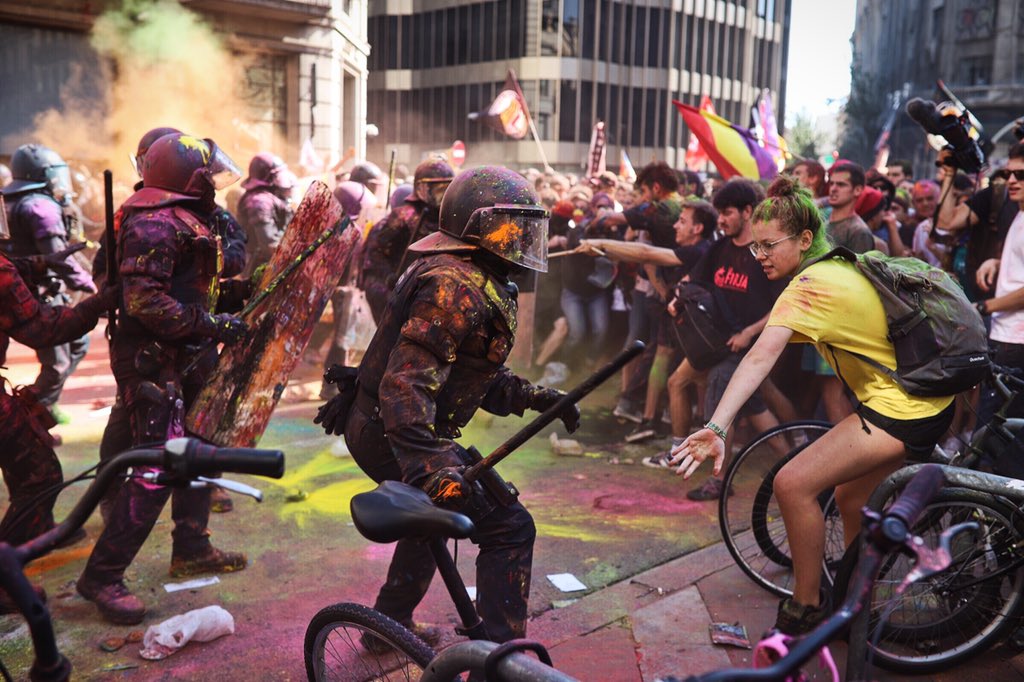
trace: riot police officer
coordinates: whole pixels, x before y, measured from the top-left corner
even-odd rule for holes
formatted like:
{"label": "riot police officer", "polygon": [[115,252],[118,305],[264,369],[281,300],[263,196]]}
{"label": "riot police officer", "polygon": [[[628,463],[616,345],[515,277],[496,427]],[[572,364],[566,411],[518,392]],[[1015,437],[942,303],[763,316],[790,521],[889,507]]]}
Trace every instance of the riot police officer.
{"label": "riot police officer", "polygon": [[[12,181],[1,190],[8,206],[8,221],[12,239],[6,245],[9,254],[16,257],[53,254],[67,250],[73,213],[68,210],[71,203],[72,184],[68,166],[56,152],[40,144],[25,144],[16,150],[11,161]],[[36,349],[41,368],[32,388],[40,403],[50,409],[57,421],[65,421],[66,417],[57,406],[64,384],[88,350],[88,336],[83,336],[58,345]],[[96,291],[91,275],[87,273],[74,257],[68,256],[65,260],[67,267],[58,272],[50,269],[43,283],[34,288],[40,302],[65,305],[71,302],[67,290],[92,293]]]}
{"label": "riot police officer", "polygon": [[[203,219],[214,211],[214,191],[237,181],[241,173],[213,142],[178,133],[161,137],[147,150],[142,166],[143,186],[122,205],[122,220],[118,233],[118,272],[122,286],[120,326],[110,345],[112,367],[120,398],[129,415],[132,445],[183,436],[182,418],[200,389],[208,367],[187,375],[182,373],[198,354],[211,363],[215,358],[215,342],[235,343],[245,336],[245,324],[233,315],[215,312],[221,264],[220,241]],[[132,476],[124,482],[110,510],[108,521],[76,586],[80,594],[96,604],[103,618],[120,625],[141,622],[146,606],[124,586],[123,575],[147,537],[172,491]],[[210,490],[185,488],[173,490],[172,516],[174,521],[171,575],[177,577],[245,569],[246,555],[218,550],[210,544],[206,527],[210,509]]]}
{"label": "riot police officer", "polygon": [[246,236],[248,253],[246,275],[251,274],[255,269],[269,261],[281,240],[285,229],[292,216],[292,210],[286,200],[295,186],[295,177],[280,158],[268,152],[262,152],[253,157],[249,166],[249,174],[242,184],[245,192],[239,201],[238,217]]}
{"label": "riot police officer", "polygon": [[364,291],[375,321],[379,323],[386,303],[395,281],[409,261],[407,250],[412,243],[438,230],[438,213],[443,195],[454,177],[454,172],[448,163],[441,159],[430,159],[419,164],[414,175],[413,193],[401,204],[395,206],[385,220],[375,224],[368,234],[364,247],[360,286]]}
{"label": "riot police officer", "polygon": [[[359,467],[375,481],[398,480],[424,488],[436,503],[472,458],[454,441],[479,407],[497,415],[522,414],[526,409],[545,410],[563,394],[532,385],[503,366],[515,339],[518,292],[508,277],[521,268],[546,271],[548,215],[524,177],[501,167],[481,167],[464,173],[451,183],[440,206],[440,229],[409,247],[417,257],[398,282],[358,372],[354,403],[347,415],[339,411],[352,394],[344,392],[323,406],[316,420],[329,432],[342,433]],[[477,562],[478,610],[491,639],[502,642],[525,635],[535,529],[531,515],[518,501],[502,504],[475,486],[463,485],[455,495],[444,495],[444,505],[466,512],[477,528],[472,540],[481,548]],[[411,627],[413,612],[427,590],[436,567],[424,542],[417,538],[400,540],[375,608]],[[570,432],[578,426],[579,410],[573,404],[560,415]]]}

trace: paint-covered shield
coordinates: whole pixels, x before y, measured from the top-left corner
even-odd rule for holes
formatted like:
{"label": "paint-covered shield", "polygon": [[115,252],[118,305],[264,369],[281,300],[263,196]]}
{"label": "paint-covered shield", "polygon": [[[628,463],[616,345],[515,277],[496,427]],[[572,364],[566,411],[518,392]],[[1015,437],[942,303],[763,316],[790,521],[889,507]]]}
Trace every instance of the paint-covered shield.
{"label": "paint-covered shield", "polygon": [[[216,371],[193,404],[186,418],[186,427],[189,432],[222,447],[252,447],[259,441],[293,370],[296,366],[359,239],[358,228],[351,226],[343,232],[336,231],[244,317],[251,330],[243,343],[225,348],[220,355]],[[262,292],[311,244],[327,230],[338,225],[343,211],[325,184],[316,181],[307,192],[255,291]]]}

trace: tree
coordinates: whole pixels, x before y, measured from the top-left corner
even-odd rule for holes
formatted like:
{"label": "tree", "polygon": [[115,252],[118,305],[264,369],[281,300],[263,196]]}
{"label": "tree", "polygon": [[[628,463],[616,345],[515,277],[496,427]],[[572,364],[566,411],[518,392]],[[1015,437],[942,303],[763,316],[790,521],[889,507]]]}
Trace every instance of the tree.
{"label": "tree", "polygon": [[787,130],[786,140],[792,153],[798,156],[809,159],[817,159],[821,154],[821,149],[826,142],[824,133],[816,127],[814,119],[804,110],[796,114],[793,125]]}
{"label": "tree", "polygon": [[886,97],[880,95],[882,89],[876,75],[863,71],[855,57],[851,66],[851,89],[849,98],[843,108],[840,154],[842,158],[854,161],[866,167],[872,163],[874,158],[873,148],[882,128],[887,107]]}

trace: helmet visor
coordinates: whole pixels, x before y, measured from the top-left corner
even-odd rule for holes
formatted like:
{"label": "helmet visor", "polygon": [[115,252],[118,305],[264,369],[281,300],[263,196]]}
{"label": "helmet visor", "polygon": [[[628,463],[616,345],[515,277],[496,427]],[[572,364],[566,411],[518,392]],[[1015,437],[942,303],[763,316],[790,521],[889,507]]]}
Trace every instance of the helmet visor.
{"label": "helmet visor", "polygon": [[216,190],[224,189],[241,179],[242,173],[239,167],[210,139],[205,140],[210,148],[210,158],[206,166],[210,182]]}
{"label": "helmet visor", "polygon": [[479,209],[473,217],[479,227],[479,246],[512,263],[538,272],[547,272],[548,221],[549,213],[544,207],[513,204],[508,204]]}
{"label": "helmet visor", "polygon": [[451,184],[452,178],[429,178],[418,181],[416,185],[416,196],[422,201],[432,207],[438,207],[448,186]]}
{"label": "helmet visor", "polygon": [[10,231],[7,216],[6,207],[4,201],[3,195],[0,195],[0,241],[6,241],[10,239]]}
{"label": "helmet visor", "polygon": [[72,181],[69,167],[66,165],[54,165],[46,169],[46,174],[54,197],[59,201],[67,197],[74,195]]}

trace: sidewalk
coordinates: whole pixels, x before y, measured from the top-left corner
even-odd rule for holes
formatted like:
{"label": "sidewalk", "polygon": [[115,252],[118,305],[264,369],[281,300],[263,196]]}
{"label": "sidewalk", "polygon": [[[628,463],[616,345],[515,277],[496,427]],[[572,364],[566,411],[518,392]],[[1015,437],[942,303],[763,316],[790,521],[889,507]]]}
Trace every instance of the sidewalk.
{"label": "sidewalk", "polygon": [[[753,643],[774,623],[778,599],[752,583],[736,566],[722,542],[669,562],[587,596],[566,608],[549,610],[530,623],[529,636],[547,644],[556,667],[582,680],[600,680],[604,682],[650,682],[662,676],[673,675],[679,679],[727,667],[750,667],[750,651],[711,644],[707,625],[713,621],[744,624]],[[1024,654],[1003,645],[945,673],[914,677],[897,675],[876,667],[871,671],[872,679],[885,681],[916,680],[956,681],[971,680],[1003,681],[1024,680]],[[846,644],[840,642],[830,647],[841,675],[845,680]],[[806,670],[815,679],[832,679],[811,663]]]}

